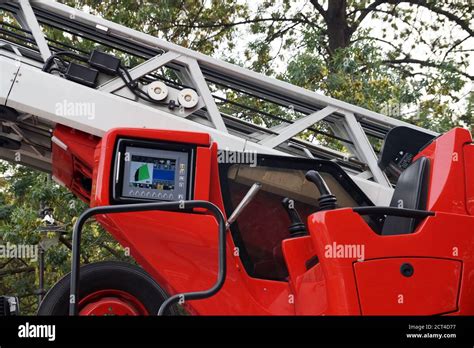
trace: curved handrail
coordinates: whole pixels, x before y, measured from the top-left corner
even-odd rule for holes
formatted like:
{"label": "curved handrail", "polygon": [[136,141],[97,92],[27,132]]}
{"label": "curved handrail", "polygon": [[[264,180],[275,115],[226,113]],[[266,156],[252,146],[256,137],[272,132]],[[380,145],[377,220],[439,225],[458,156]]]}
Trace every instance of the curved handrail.
{"label": "curved handrail", "polygon": [[78,311],[77,301],[79,288],[81,235],[84,224],[90,217],[100,214],[107,214],[144,211],[181,211],[196,208],[203,208],[212,213],[217,220],[218,224],[218,274],[215,284],[207,290],[192,292],[175,294],[164,301],[159,308],[158,315],[163,315],[168,306],[180,300],[195,300],[208,298],[214,295],[221,289],[224,284],[226,276],[226,230],[225,219],[220,209],[214,204],[208,201],[196,200],[188,201],[164,202],[143,203],[93,207],[86,210],[81,214],[74,226],[72,240],[71,272],[70,293],[69,316],[77,315]]}

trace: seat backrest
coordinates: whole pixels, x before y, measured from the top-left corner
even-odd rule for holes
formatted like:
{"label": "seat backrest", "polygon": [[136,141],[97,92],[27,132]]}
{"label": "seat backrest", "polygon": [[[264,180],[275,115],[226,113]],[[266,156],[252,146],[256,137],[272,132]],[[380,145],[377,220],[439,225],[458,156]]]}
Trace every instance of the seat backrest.
{"label": "seat backrest", "polygon": [[[425,210],[427,202],[429,174],[429,159],[425,157],[421,157],[410,165],[408,168],[403,171],[398,180],[390,205],[392,207],[411,209]],[[414,232],[420,220],[415,218],[388,216],[383,224],[382,235],[408,234]]]}

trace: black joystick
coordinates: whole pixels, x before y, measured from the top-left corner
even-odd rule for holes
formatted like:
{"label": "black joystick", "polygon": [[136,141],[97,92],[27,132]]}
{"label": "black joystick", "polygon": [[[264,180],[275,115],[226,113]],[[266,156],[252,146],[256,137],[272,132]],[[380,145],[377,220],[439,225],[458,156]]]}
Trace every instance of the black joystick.
{"label": "black joystick", "polygon": [[289,227],[290,237],[298,237],[308,235],[306,228],[294,206],[294,201],[286,197],[282,199],[282,204],[288,214],[291,223]]}
{"label": "black joystick", "polygon": [[318,172],[314,170],[309,170],[305,176],[308,181],[312,182],[316,186],[320,193],[320,197],[318,199],[319,211],[337,209],[337,198],[332,194],[324,180]]}

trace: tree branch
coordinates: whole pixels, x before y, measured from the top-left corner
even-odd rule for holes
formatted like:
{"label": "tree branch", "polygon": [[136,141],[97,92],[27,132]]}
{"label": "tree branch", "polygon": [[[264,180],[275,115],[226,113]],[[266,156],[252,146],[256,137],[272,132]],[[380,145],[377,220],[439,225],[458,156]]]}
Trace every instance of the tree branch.
{"label": "tree branch", "polygon": [[14,258],[10,258],[9,260],[4,263],[0,265],[0,269],[5,268],[8,264],[14,260],[16,259]]}
{"label": "tree branch", "polygon": [[282,28],[277,31],[270,36],[265,39],[265,42],[269,43],[276,39],[278,37],[284,34],[295,27],[301,23],[293,23],[293,24],[285,28]]}
{"label": "tree branch", "polygon": [[386,40],[375,37],[369,36],[362,36],[350,41],[352,42],[349,43],[354,43],[358,41],[367,40],[372,40],[381,42],[391,46],[393,48],[397,51],[401,53],[401,51],[400,47],[398,47],[391,42]]}
{"label": "tree branch", "polygon": [[322,6],[318,1],[319,0],[310,0],[311,3],[322,16],[326,21],[327,19],[327,13]]}
{"label": "tree branch", "polygon": [[[405,2],[413,4],[424,7],[434,12],[444,16],[457,24],[471,36],[474,36],[474,30],[468,26],[470,25],[464,21],[453,13],[438,7],[434,5],[434,3],[427,2],[426,0],[403,0],[399,2]],[[399,1],[389,0],[393,3]]]}
{"label": "tree branch", "polygon": [[0,271],[0,277],[2,277],[6,275],[11,275],[21,273],[30,272],[34,272],[36,268],[32,267],[20,267],[22,268],[18,268],[9,270],[4,270]]}
{"label": "tree branch", "polygon": [[324,28],[318,25],[315,21],[311,21],[304,13],[300,13],[300,16],[305,20],[301,22],[307,24],[309,24],[312,28],[316,28],[322,32],[327,32],[327,29]]}
{"label": "tree branch", "polygon": [[165,27],[159,27],[158,29],[150,33],[155,33],[159,30],[166,30],[180,28],[202,29],[205,28],[219,28],[223,27],[228,28],[235,26],[247,24],[251,24],[255,23],[271,21],[276,22],[296,22],[303,23],[311,25],[312,22],[295,18],[288,18],[284,17],[280,18],[273,18],[257,18],[245,20],[240,21],[231,23],[210,23],[189,25],[189,24],[174,23],[172,25]]}
{"label": "tree branch", "polygon": [[106,243],[101,242],[99,245],[99,246],[104,248],[105,249],[115,257],[118,259],[120,259],[122,255],[120,255],[117,251],[105,244]]}
{"label": "tree branch", "polygon": [[447,57],[453,50],[464,42],[472,36],[467,35],[464,39],[460,40],[457,42],[455,42],[453,46],[449,49],[447,51],[444,55],[443,59],[443,63],[447,58]]}
{"label": "tree branch", "polygon": [[354,29],[358,27],[360,24],[367,16],[369,14],[379,6],[384,3],[387,2],[387,4],[389,0],[376,0],[364,9],[359,10],[362,12],[356,20],[355,20],[353,25]]}
{"label": "tree branch", "polygon": [[455,72],[470,79],[472,81],[474,81],[474,76],[456,69],[452,68],[447,68],[441,64],[436,63],[431,61],[426,61],[410,58],[406,57],[408,58],[398,59],[388,60],[384,60],[381,62],[388,65],[397,64],[415,64],[426,67],[431,67],[442,70]]}
{"label": "tree branch", "polygon": [[72,250],[72,244],[63,236],[59,236],[59,241],[64,245],[70,250]]}
{"label": "tree branch", "polygon": [[471,36],[474,36],[474,29],[470,28],[469,24],[453,13],[446,10],[435,5],[435,3],[429,2],[425,0],[376,0],[364,9],[361,9],[361,13],[353,25],[354,29],[358,27],[368,14],[374,10],[379,6],[383,4],[389,4],[396,5],[402,3],[407,3],[413,5],[415,5],[429,9],[431,11],[444,16],[450,20],[454,22],[464,30]]}

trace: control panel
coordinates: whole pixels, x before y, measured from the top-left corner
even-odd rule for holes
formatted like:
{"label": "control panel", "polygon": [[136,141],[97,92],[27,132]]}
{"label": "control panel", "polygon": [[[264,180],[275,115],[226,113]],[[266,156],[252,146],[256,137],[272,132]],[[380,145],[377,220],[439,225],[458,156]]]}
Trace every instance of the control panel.
{"label": "control panel", "polygon": [[115,202],[152,201],[175,201],[192,199],[193,173],[195,147],[187,144],[181,144],[129,139],[118,139],[115,156],[112,198]]}

